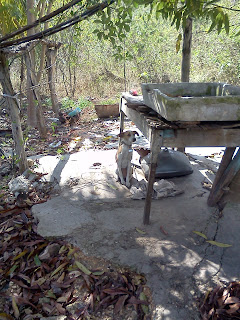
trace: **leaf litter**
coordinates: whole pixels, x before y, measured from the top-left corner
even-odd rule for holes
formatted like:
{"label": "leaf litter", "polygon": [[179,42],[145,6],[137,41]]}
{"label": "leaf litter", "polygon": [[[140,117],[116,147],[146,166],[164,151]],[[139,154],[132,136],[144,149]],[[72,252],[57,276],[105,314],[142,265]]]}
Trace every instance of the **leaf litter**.
{"label": "leaf litter", "polygon": [[149,296],[149,290],[146,286],[144,276],[122,269],[110,269],[105,266],[92,269],[87,264],[87,260],[82,261],[82,255],[79,249],[61,239],[52,241],[44,238],[37,233],[37,225],[32,216],[29,208],[21,208],[17,207],[0,211],[0,319],[39,319],[52,316],[66,316],[68,320],[83,319],[104,319],[102,314],[112,315],[106,319],[130,319],[134,319],[145,320],[150,319]]}
{"label": "leaf litter", "polygon": [[221,320],[240,319],[240,282],[234,281],[223,287],[218,286],[214,289],[207,292],[200,307],[200,312],[203,320]]}

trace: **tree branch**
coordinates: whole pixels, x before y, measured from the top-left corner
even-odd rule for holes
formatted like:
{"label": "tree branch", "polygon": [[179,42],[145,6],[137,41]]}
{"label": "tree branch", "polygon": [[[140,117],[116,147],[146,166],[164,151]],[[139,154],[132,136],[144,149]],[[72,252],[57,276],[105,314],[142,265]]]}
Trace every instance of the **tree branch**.
{"label": "tree branch", "polygon": [[41,23],[45,22],[50,19],[59,14],[60,13],[62,13],[67,10],[71,7],[78,3],[82,1],[83,0],[73,0],[64,6],[42,17],[43,18],[38,19],[31,24],[25,26],[17,30],[16,31],[6,35],[4,37],[0,38],[0,43],[16,36],[30,29],[35,27]]}
{"label": "tree branch", "polygon": [[109,3],[109,1],[105,1],[101,3],[91,7],[91,8],[80,15],[77,16],[67,21],[57,25],[53,27],[43,31],[30,36],[23,37],[18,39],[7,41],[0,43],[0,49],[23,43],[30,41],[44,38],[54,34],[82,21],[111,5],[111,4],[115,2],[115,0],[111,0]]}

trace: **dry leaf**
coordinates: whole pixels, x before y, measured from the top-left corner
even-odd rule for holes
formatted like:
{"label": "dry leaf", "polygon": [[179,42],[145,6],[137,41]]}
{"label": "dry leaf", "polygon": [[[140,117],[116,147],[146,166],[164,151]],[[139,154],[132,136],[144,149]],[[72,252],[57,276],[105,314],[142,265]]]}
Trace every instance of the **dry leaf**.
{"label": "dry leaf", "polygon": [[204,238],[205,239],[207,239],[207,236],[204,234],[198,231],[194,231],[192,232]]}
{"label": "dry leaf", "polygon": [[83,264],[77,261],[75,262],[78,268],[87,275],[90,275],[92,272],[86,268]]}
{"label": "dry leaf", "polygon": [[210,240],[205,241],[213,245],[224,248],[231,247],[232,245],[227,244],[218,242],[216,241]]}
{"label": "dry leaf", "polygon": [[12,298],[12,305],[14,313],[15,318],[17,318],[18,319],[20,315],[20,314],[16,301],[14,295]]}

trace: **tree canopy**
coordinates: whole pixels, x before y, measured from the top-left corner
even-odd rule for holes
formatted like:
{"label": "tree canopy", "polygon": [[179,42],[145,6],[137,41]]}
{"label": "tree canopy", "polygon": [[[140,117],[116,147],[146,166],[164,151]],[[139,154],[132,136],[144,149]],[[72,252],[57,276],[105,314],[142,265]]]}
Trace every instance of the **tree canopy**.
{"label": "tree canopy", "polygon": [[[145,11],[149,18],[154,15],[158,18],[168,19],[175,25],[177,30],[186,24],[187,17],[207,19],[210,23],[209,32],[215,28],[220,32],[224,28],[227,34],[229,31],[229,25],[228,10],[234,10],[238,11],[237,2],[231,6],[229,1],[189,0],[109,0],[101,2],[73,0],[62,7],[56,0],[54,3],[54,10],[49,14],[40,17],[40,1],[36,8],[36,13],[39,17],[32,25],[26,25],[25,0],[20,0],[16,1],[10,0],[2,0],[0,6],[0,10],[2,17],[0,25],[0,32],[2,36],[0,40],[0,48],[8,47],[32,40],[45,38],[69,27],[97,13],[95,21],[97,27],[94,32],[98,35],[99,39],[109,39],[114,45],[116,38],[123,40],[126,33],[130,30],[130,26],[133,16],[134,8],[142,7],[149,9]],[[38,26],[41,30],[30,37],[26,37],[25,30]],[[46,30],[42,27],[46,21],[51,21],[51,27]],[[9,33],[11,31],[15,32]]]}

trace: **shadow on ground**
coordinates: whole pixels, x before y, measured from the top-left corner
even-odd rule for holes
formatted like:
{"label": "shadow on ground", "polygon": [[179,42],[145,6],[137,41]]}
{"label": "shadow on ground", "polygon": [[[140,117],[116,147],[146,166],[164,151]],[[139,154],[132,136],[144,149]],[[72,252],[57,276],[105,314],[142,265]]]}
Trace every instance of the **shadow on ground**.
{"label": "shadow on ground", "polygon": [[[184,190],[184,194],[174,197],[152,201],[151,218],[151,224],[147,226],[142,225],[144,200],[132,200],[128,189],[121,185],[116,181],[114,157],[115,150],[103,151],[88,150],[60,159],[40,159],[39,171],[49,172],[48,179],[56,178],[62,188],[60,195],[53,198],[47,202],[33,207],[33,213],[39,221],[38,231],[43,237],[63,236],[82,250],[85,254],[106,259],[114,263],[127,266],[145,274],[153,294],[154,310],[153,319],[200,319],[198,311],[199,298],[210,288],[239,278],[239,228],[240,222],[239,205],[230,203],[225,207],[223,214],[207,206],[208,191],[202,187],[202,180],[212,178],[213,174],[204,167],[204,163],[192,162],[194,171],[190,176],[171,179],[178,187]],[[206,235],[208,240],[213,240],[233,245],[227,249],[213,245],[192,231],[199,231]]]}

